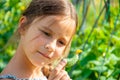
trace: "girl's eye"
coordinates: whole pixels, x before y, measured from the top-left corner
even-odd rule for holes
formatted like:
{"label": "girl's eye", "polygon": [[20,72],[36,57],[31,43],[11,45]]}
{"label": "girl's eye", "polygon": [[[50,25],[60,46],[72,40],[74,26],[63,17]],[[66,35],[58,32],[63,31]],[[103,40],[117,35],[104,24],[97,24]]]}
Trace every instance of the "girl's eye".
{"label": "girl's eye", "polygon": [[64,45],[66,44],[62,41],[60,41],[58,42],[62,45]]}
{"label": "girl's eye", "polygon": [[51,36],[51,34],[47,32],[43,31],[42,32],[47,36]]}

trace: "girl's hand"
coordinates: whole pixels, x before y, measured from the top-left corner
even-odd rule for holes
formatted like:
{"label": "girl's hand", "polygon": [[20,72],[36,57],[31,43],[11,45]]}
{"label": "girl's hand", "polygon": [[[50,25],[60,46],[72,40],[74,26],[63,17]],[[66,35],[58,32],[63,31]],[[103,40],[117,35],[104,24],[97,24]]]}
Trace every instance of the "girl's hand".
{"label": "girl's hand", "polygon": [[67,61],[63,60],[51,71],[51,72],[48,78],[48,80],[71,80],[68,74],[64,69],[64,68],[67,63]]}

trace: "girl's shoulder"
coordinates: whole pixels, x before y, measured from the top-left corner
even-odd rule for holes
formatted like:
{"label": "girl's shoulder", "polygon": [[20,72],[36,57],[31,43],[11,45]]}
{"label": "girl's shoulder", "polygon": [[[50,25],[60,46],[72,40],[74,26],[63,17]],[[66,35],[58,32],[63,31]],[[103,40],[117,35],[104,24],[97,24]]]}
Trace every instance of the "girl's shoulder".
{"label": "girl's shoulder", "polygon": [[11,80],[9,79],[16,80],[46,80],[48,79],[44,76],[37,78],[32,79],[30,78],[17,78],[16,76],[9,74],[5,74],[7,75],[0,75],[0,80]]}
{"label": "girl's shoulder", "polygon": [[16,80],[17,78],[15,76],[8,74],[4,75],[0,75],[0,80],[2,79],[6,80],[4,79],[8,80],[6,79],[11,79]]}

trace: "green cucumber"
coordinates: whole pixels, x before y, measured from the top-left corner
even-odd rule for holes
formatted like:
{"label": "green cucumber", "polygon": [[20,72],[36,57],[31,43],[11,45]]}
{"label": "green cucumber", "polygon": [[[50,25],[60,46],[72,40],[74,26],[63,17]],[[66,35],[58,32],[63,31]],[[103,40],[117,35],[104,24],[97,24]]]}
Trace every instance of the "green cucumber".
{"label": "green cucumber", "polygon": [[67,61],[66,68],[71,67],[76,64],[76,63],[79,59],[79,55],[77,54],[76,54],[71,58],[66,58]]}
{"label": "green cucumber", "polygon": [[77,50],[76,51],[72,58],[66,58],[67,61],[66,68],[71,67],[76,64],[76,63],[79,59],[79,54],[83,51],[79,49]]}

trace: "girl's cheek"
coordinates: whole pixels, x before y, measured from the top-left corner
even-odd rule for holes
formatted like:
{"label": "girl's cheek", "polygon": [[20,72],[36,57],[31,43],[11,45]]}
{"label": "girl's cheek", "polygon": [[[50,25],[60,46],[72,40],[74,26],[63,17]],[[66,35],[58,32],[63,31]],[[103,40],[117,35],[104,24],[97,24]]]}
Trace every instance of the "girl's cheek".
{"label": "girl's cheek", "polygon": [[64,53],[64,48],[59,48],[57,51],[57,56],[59,57],[63,55]]}
{"label": "girl's cheek", "polygon": [[42,44],[46,42],[46,40],[43,35],[38,35],[36,42],[40,44]]}

